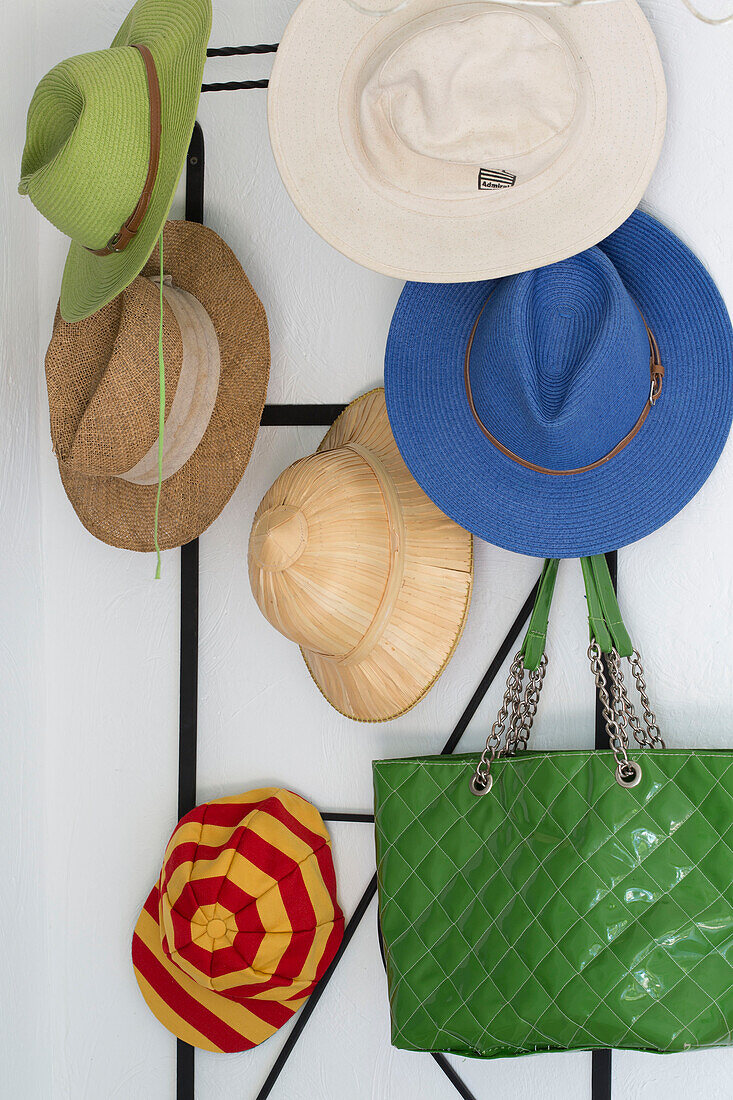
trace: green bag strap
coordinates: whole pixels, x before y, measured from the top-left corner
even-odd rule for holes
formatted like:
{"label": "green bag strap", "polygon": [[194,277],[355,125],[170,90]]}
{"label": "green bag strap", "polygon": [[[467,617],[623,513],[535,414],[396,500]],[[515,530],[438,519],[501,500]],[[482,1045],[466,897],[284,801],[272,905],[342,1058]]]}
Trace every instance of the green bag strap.
{"label": "green bag strap", "polygon": [[621,657],[630,657],[635,650],[623,621],[605,555],[600,554],[581,559],[581,563],[585,582],[591,640],[595,640],[603,653],[609,653],[613,647]]}
{"label": "green bag strap", "polygon": [[553,597],[558,567],[558,559],[546,559],[540,577],[538,590],[529,625],[521,650],[525,669],[535,671],[539,666],[546,649],[546,640],[550,608]]}
{"label": "green bag strap", "polygon": [[587,557],[581,559],[581,565],[585,587],[588,612],[589,633],[591,642],[596,641],[602,653],[610,653],[612,646],[612,639],[604,618],[599,595],[595,580],[591,559]]}
{"label": "green bag strap", "polygon": [[[642,778],[641,765],[628,757],[629,741],[624,729],[628,722],[641,748],[665,748],[647,696],[640,659],[624,626],[605,555],[583,556],[581,563],[586,592],[590,637],[601,652],[615,655],[607,663],[612,684],[610,698],[604,665],[597,651],[589,650],[610,744],[616,763],[616,779],[622,787],[636,787]],[[470,781],[471,792],[477,796],[487,795],[492,788],[491,764],[498,756],[513,756],[527,746],[546,667],[545,653],[549,614],[559,564],[557,559],[546,559],[541,573],[528,629],[519,654],[511,666],[504,701]],[[626,691],[618,664],[618,657],[632,658],[632,672],[641,697],[646,733],[642,728]],[[530,673],[528,686],[524,687],[524,670]]]}
{"label": "green bag strap", "polygon": [[[602,653],[610,653],[614,647],[621,657],[631,657],[635,650],[624,624],[605,556],[601,554],[582,558],[581,563],[586,592],[590,638],[597,643]],[[558,559],[546,559],[539,581],[538,591],[527,631],[521,650],[525,668],[529,671],[537,670],[545,651],[550,608],[552,602],[559,563]]]}

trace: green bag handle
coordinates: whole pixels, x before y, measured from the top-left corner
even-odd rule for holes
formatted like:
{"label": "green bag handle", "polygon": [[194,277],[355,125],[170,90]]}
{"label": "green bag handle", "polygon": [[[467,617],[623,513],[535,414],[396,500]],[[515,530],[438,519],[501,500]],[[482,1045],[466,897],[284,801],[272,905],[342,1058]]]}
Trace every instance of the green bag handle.
{"label": "green bag handle", "polygon": [[525,669],[535,671],[539,666],[545,652],[550,608],[553,596],[559,562],[558,559],[546,559],[540,577],[538,590],[529,625],[521,650]]}
{"label": "green bag handle", "polygon": [[[610,653],[614,648],[620,657],[631,657],[634,652],[634,647],[624,624],[605,556],[601,554],[582,558],[581,563],[587,599],[590,640],[595,641],[602,653]],[[545,651],[550,609],[553,597],[559,563],[558,559],[546,559],[539,581],[538,591],[527,631],[521,649],[525,669],[532,672],[538,668]]]}
{"label": "green bag handle", "polygon": [[614,647],[620,657],[630,657],[634,652],[634,647],[623,622],[618,602],[605,555],[600,554],[580,559],[585,583],[591,641],[596,641],[602,653],[610,653]]}
{"label": "green bag handle", "polygon": [[[616,762],[615,778],[622,787],[636,787],[642,779],[641,765],[628,757],[629,742],[625,727],[629,724],[636,740],[642,748],[665,748],[646,690],[640,658],[624,626],[605,555],[583,556],[581,563],[588,606],[588,620],[592,647],[589,654],[605,721],[610,747]],[[470,791],[476,796],[486,796],[492,788],[491,764],[498,756],[512,756],[527,746],[546,668],[545,650],[549,616],[559,563],[557,559],[545,559],[528,628],[520,651],[511,666],[504,700],[480,758],[470,780]],[[626,691],[618,664],[621,657],[632,659],[631,668],[643,707],[644,731]],[[605,671],[598,650],[613,657],[606,663],[609,671]],[[529,671],[529,684],[524,684],[524,671]],[[606,675],[611,677],[611,696],[608,689]]]}
{"label": "green bag handle", "polygon": [[581,558],[581,566],[585,585],[588,614],[589,631],[591,642],[596,641],[602,653],[610,653],[612,646],[612,638],[604,617],[600,598],[594,575],[591,557]]}

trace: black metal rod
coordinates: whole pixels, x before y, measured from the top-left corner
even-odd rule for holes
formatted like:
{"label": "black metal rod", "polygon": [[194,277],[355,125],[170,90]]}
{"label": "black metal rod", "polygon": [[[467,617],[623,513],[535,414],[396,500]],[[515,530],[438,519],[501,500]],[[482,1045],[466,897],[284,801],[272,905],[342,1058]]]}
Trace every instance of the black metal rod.
{"label": "black metal rod", "polygon": [[201,88],[202,93],[208,92],[259,89],[267,89],[269,82],[266,78],[259,80],[239,81],[218,82],[203,84]]}
{"label": "black metal rod", "polygon": [[292,1050],[299,1038],[317,1004],[366,912],[377,890],[377,877],[375,873],[361,899],[351,919],[346,926],[341,944],[334,958],[313,992],[300,1010],[293,1028],[277,1058],[264,1084],[257,1095],[256,1100],[265,1100],[270,1094]]}
{"label": "black metal rod", "polygon": [[442,754],[449,754],[454,751],[488,690],[516,642],[531,613],[539,586],[539,578],[509,630],[505,638],[445,745],[442,750]]}
{"label": "black metal rod", "polygon": [[185,216],[187,220],[203,224],[204,212],[205,149],[204,136],[200,124],[196,121],[193,131],[187,155],[186,172]]}
{"label": "black metal rod", "polygon": [[[358,926],[364,916],[377,888],[377,879],[375,874],[360,900],[353,916],[346,928],[342,942],[334,959],[313,993],[300,1012],[295,1025],[256,1099],[265,1100],[270,1094],[292,1050]],[[483,678],[447,743],[444,752],[452,752],[466,728],[493,679],[501,667],[530,613],[536,594],[538,582],[530,594],[504,640],[487,673]],[[437,1063],[465,1100],[476,1100],[451,1065],[440,1055],[433,1055]],[[324,815],[326,820],[369,820],[371,815]]]}
{"label": "black metal rod", "polygon": [[592,1055],[591,1078],[591,1094],[592,1100],[611,1100],[612,1090],[612,1050],[593,1050]]}
{"label": "black metal rod", "polygon": [[[178,800],[179,818],[196,805],[199,600],[199,540],[194,540],[181,550],[181,674],[179,736],[179,785]],[[376,893],[378,880],[374,874],[345,930],[339,950],[313,993],[301,1010],[290,1034],[256,1099],[266,1100]],[[450,752],[455,748],[489,687],[505,660],[531,610],[536,591],[535,586],[486,674],[474,693],[443,751]],[[344,405],[268,405],[263,412],[262,425],[283,426],[330,425],[343,410]],[[204,193],[204,139],[200,125],[196,122],[187,159],[186,219],[203,223]],[[195,1100],[195,1049],[179,1040],[177,1044],[177,1100]],[[464,1100],[476,1100],[443,1054],[433,1054],[433,1058]],[[201,91],[242,90],[268,87],[268,80],[204,84]],[[237,54],[272,53],[277,47],[264,45],[257,47],[225,47],[208,50],[209,56],[229,56]],[[327,821],[373,822],[373,815],[364,812],[323,814]]]}
{"label": "black metal rod", "polygon": [[[448,1061],[444,1054],[437,1052],[431,1052],[431,1056],[442,1071],[464,1100],[477,1100],[454,1068]],[[378,910],[377,915],[377,933],[379,950],[383,966],[386,972],[386,957],[382,933],[380,915]]]}
{"label": "black metal rod", "polygon": [[267,404],[264,409],[261,421],[262,426],[330,426],[347,406],[342,404],[285,404],[279,405]]}
{"label": "black metal rod", "polygon": [[197,803],[196,791],[197,779],[197,733],[198,677],[199,595],[199,543],[197,539],[181,547],[180,639],[179,750],[178,791],[178,819],[193,809]]}
{"label": "black metal rod", "polygon": [[207,57],[223,57],[239,55],[271,54],[276,52],[278,48],[278,44],[261,44],[254,45],[215,47],[209,47],[207,50]]}
{"label": "black metal rod", "polygon": [[348,812],[326,812],[321,815],[324,821],[353,822],[374,823],[374,817],[373,813]]}
{"label": "black metal rod", "polygon": [[432,1057],[459,1094],[465,1100],[476,1100],[474,1095],[444,1055],[440,1053],[432,1053]]}
{"label": "black metal rod", "polygon": [[[600,700],[596,694],[595,723],[595,749],[608,749],[609,743]],[[617,551],[606,554],[606,559],[613,586],[617,589]],[[607,683],[610,683],[610,671],[605,656],[601,656]]]}
{"label": "black metal rod", "polygon": [[[487,671],[473,695],[442,751],[445,755],[453,752],[491,684],[501,668],[530,614],[535,600],[539,582],[539,578],[514,621]],[[332,973],[346,946],[346,932],[339,952],[304,1008],[294,1029],[257,1098],[263,1100],[268,1096],[293,1046],[304,1026],[310,1013],[303,1020],[303,1015]],[[441,1054],[432,1053],[432,1056],[464,1100],[476,1100],[473,1095],[452,1066]],[[376,889],[376,874],[361,899],[347,930],[352,929],[363,917]],[[348,815],[344,817],[324,814],[325,820],[374,820],[370,815]],[[378,936],[383,962],[385,961],[379,924],[378,916]]]}
{"label": "black metal rod", "polygon": [[[442,750],[443,755],[453,753],[485,695],[510,653],[531,613],[539,585],[539,578],[525,601],[499,648],[486,673],[480,682],[449,738]],[[475,1100],[474,1095],[443,1054],[432,1051],[433,1059],[464,1100]],[[382,960],[386,970],[386,960],[380,922],[378,913],[377,918],[378,941]]]}
{"label": "black metal rod", "polygon": [[176,1069],[176,1100],[195,1100],[195,1048],[181,1040],[177,1040]]}
{"label": "black metal rod", "polygon": [[[197,764],[198,673],[199,609],[199,543],[196,539],[181,548],[180,631],[179,747],[178,786],[178,818],[182,817],[196,806]],[[185,214],[187,220],[203,224],[204,194],[204,139],[202,129],[196,122],[187,155]],[[176,1100],[195,1100],[195,1048],[177,1039]]]}
{"label": "black metal rod", "polygon": [[[611,1100],[612,1090],[612,1050],[597,1050],[592,1052],[591,1081],[591,1094],[592,1100]],[[602,749],[608,748],[608,739],[605,727],[600,700],[596,696],[595,727],[595,749]],[[613,586],[617,587],[617,551],[606,555]],[[604,670],[609,683],[609,667],[603,658]]]}
{"label": "black metal rod", "polygon": [[[181,548],[181,632],[179,746],[179,787],[178,808],[179,818],[196,806],[198,686],[199,590],[199,540],[195,539]],[[194,128],[187,156],[185,215],[187,220],[203,224],[205,152],[203,132],[198,121]]]}

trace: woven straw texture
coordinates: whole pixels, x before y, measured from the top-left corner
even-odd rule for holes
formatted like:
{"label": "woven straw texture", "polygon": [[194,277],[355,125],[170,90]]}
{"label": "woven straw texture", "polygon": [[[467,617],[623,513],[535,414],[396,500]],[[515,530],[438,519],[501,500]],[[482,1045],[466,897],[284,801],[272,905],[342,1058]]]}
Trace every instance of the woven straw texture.
{"label": "woven straw texture", "polygon": [[406,712],[426,694],[449,660],[460,637],[470,601],[473,572],[472,537],[441,514],[410,476],[396,449],[387,418],[383,390],[378,389],[354,401],[335,422],[316,453],[286,469],[265,496],[256,513],[250,541],[249,562],[251,587],[261,610],[280,632],[300,645],[307,667],[324,696],[338,711],[357,721],[384,721]]}
{"label": "woven straw texture", "polygon": [[394,1044],[400,1048],[494,1057],[549,1051],[607,1048],[668,1052],[730,1044],[733,1027],[733,754],[729,751],[636,751],[643,775],[639,787],[623,789],[614,779],[615,762],[609,752],[531,752],[492,763],[493,787],[488,796],[475,798],[468,783],[479,757],[438,757],[374,763],[381,924],[386,952]]}
{"label": "woven straw texture", "polygon": [[[114,546],[139,551],[152,551],[156,485],[134,485],[116,476],[129,470],[158,439],[158,371],[159,289],[148,278],[140,276],[119,297],[83,323],[68,324],[57,314],[46,363],[52,439],[66,493],[85,527],[99,539]],[[218,516],[238,484],[249,460],[265,402],[269,368],[269,340],[265,311],[231,250],[211,229],[190,222],[168,222],[164,234],[164,269],[176,285],[199,300],[214,325],[221,354],[221,371],[216,403],[206,432],[190,459],[163,483],[159,522],[159,543],[165,549],[181,545],[200,535]],[[182,346],[180,332],[169,305],[164,302],[164,349],[167,416],[181,369]],[[144,271],[145,276],[160,272],[157,247]]]}
{"label": "woven straw texture", "polygon": [[[140,273],[153,248],[167,216],[185,160],[195,120],[212,17],[210,0],[137,0],[109,49],[64,60],[42,79],[32,99],[28,114],[26,145],[22,159],[20,191],[28,195],[42,214],[72,239],[61,285],[60,312],[68,322],[82,320],[111,301]],[[143,59],[132,44],[146,45],[153,55],[161,90],[162,128],[160,163],[148,211],[135,237],[122,252],[99,258],[87,249],[101,249],[132,213],[142,191],[148,165],[150,145],[150,105]]]}
{"label": "woven straw texture", "polygon": [[[598,247],[614,266],[624,288],[640,309],[658,343],[665,374],[661,396],[638,434],[618,455],[597,469],[560,478],[526,469],[499,452],[484,435],[469,408],[464,377],[465,353],[472,328],[496,281],[440,287],[408,283],[400,297],[392,322],[385,359],[385,385],[390,422],[401,454],[420,485],[446,514],[481,538],[509,550],[540,557],[578,557],[610,551],[642,538],[672,518],[699,490],[711,472],[727,440],[733,414],[733,331],[726,306],[708,271],[671,230],[639,210]],[[564,305],[557,294],[543,319],[527,313],[524,327],[515,329],[516,344],[539,376],[538,388],[555,386],[556,407],[548,413],[541,392],[516,409],[512,434],[501,441],[516,453],[534,446],[534,437],[551,427],[573,426],[568,448],[593,441],[594,428],[605,439],[609,420],[615,417],[619,442],[642,408],[624,423],[618,415],[623,395],[613,384],[615,362],[603,362],[597,351],[623,320],[610,303],[601,328],[578,335],[577,319],[582,312],[569,280]],[[568,352],[542,364],[547,347],[540,338],[543,323],[558,348],[561,325],[569,330]],[[578,424],[577,411],[590,391],[597,398],[584,423]],[[484,390],[490,403],[492,378],[485,379]],[[576,261],[556,266],[571,272]],[[641,373],[648,370],[648,353]]]}
{"label": "woven straw texture", "polygon": [[266,788],[200,805],[181,819],[168,844],[160,877],[143,907],[133,938],[132,955],[137,980],[147,1004],[162,1023],[179,1038],[204,1050],[233,1052],[249,1049],[273,1035],[303,1004],[330,963],[343,937],[343,916],[337,900],[329,834],[316,808],[300,797],[284,789]]}

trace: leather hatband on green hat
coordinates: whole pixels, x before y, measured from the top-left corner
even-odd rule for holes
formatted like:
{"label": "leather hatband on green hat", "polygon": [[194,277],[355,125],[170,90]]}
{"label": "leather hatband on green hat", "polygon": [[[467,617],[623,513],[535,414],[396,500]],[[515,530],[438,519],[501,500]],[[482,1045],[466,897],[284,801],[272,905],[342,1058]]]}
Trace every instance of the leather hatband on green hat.
{"label": "leather hatband on green hat", "polygon": [[[63,277],[60,299],[61,316],[69,323],[87,318],[115,298],[140,273],[156,243],[167,216],[185,160],[195,120],[211,22],[211,0],[138,0],[128,15],[109,49],[77,56],[61,62],[40,81],[29,108],[19,191],[28,195],[38,210],[72,240]],[[156,169],[154,156],[156,141],[155,83],[160,93],[160,150]],[[126,223],[135,231],[117,239]]]}

